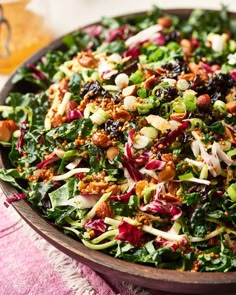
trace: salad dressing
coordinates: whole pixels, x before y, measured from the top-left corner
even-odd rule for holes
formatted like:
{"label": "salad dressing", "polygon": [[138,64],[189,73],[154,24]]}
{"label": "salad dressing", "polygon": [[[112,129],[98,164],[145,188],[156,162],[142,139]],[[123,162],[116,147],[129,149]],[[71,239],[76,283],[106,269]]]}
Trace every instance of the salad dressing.
{"label": "salad dressing", "polygon": [[32,1],[28,0],[18,0],[12,1],[6,0],[8,1],[0,1],[0,74],[8,74],[14,70],[19,64],[36,51],[48,43],[51,39],[51,33],[45,25],[45,20],[43,16],[31,10],[30,6]]}

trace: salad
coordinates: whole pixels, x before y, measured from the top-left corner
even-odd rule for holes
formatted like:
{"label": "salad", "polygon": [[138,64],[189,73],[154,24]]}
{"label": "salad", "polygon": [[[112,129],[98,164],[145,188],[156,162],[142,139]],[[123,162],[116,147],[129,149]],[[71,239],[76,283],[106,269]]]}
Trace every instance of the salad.
{"label": "salad", "polygon": [[10,183],[18,189],[18,193],[8,197],[5,204],[24,198],[47,220],[91,249],[102,251],[119,259],[161,268],[201,272],[224,272],[236,270],[236,100],[236,19],[230,18],[224,6],[220,12],[195,10],[186,19],[163,12],[155,6],[146,14],[115,18],[103,18],[99,24],[90,26],[64,37],[62,49],[50,51],[35,64],[29,64],[20,68],[14,76],[13,81],[17,86],[23,82],[30,86],[31,92],[10,92],[5,105],[1,106],[0,137],[1,143],[8,151],[10,167],[0,169],[0,179]]}

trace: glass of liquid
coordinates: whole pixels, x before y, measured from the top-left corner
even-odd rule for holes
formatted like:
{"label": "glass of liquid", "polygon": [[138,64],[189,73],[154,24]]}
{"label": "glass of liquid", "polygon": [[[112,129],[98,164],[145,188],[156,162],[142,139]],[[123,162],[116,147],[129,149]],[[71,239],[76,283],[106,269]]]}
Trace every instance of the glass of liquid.
{"label": "glass of liquid", "polygon": [[0,74],[8,74],[15,70],[17,66],[36,51],[50,42],[51,38],[51,34],[49,28],[49,13],[47,0],[0,0]]}

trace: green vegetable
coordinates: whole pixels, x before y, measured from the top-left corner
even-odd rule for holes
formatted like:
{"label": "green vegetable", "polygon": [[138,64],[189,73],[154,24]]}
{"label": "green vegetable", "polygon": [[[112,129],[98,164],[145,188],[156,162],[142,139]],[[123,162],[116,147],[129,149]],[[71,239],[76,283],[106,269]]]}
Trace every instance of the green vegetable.
{"label": "green vegetable", "polygon": [[94,112],[96,113],[93,113],[90,117],[91,121],[96,124],[100,125],[106,122],[109,118],[109,114],[106,112],[102,110],[104,109],[99,108],[99,109]]}
{"label": "green vegetable", "polygon": [[228,193],[230,198],[231,198],[232,201],[236,202],[236,183],[232,183],[227,189],[227,193]]}
{"label": "green vegetable", "polygon": [[129,79],[133,84],[139,84],[144,81],[145,77],[144,79],[144,73],[140,70],[135,71],[137,72],[132,73]]}
{"label": "green vegetable", "polygon": [[197,107],[196,102],[196,97],[194,95],[190,94],[186,94],[183,99],[183,101],[186,107],[187,111],[192,111],[196,110]]}
{"label": "green vegetable", "polygon": [[222,115],[226,113],[226,105],[223,101],[219,100],[216,100],[213,105],[213,110],[215,114],[217,114]]}
{"label": "green vegetable", "polygon": [[185,173],[187,174],[179,175],[179,180],[187,180],[194,177],[192,173]]}

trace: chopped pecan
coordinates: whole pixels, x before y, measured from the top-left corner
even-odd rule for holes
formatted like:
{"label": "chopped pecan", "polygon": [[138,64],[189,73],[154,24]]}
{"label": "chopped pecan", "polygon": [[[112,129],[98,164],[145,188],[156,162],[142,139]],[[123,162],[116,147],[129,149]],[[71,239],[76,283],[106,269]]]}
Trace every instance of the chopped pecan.
{"label": "chopped pecan", "polygon": [[165,194],[161,197],[169,203],[173,203],[177,204],[181,203],[180,200],[180,198],[176,196],[170,195],[172,194]]}
{"label": "chopped pecan", "polygon": [[135,218],[135,220],[139,223],[146,225],[150,225],[151,224],[150,217],[145,215],[146,214],[144,214],[140,212],[140,215],[137,215]]}
{"label": "chopped pecan", "polygon": [[226,136],[227,136],[231,143],[236,144],[236,130],[234,131],[231,129],[225,126],[225,130]]}
{"label": "chopped pecan", "polygon": [[110,146],[106,152],[106,155],[108,159],[108,160],[113,161],[115,157],[119,154],[119,150],[117,146],[111,146],[111,148]]}
{"label": "chopped pecan", "polygon": [[143,193],[143,189],[147,186],[148,186],[148,182],[145,180],[141,180],[137,182],[136,185],[136,193],[139,198],[142,198],[143,196],[142,191]]}
{"label": "chopped pecan", "polygon": [[80,190],[82,194],[103,194],[108,187],[110,185],[106,182],[102,181],[92,181],[88,183],[83,183],[83,182],[79,184],[79,190]]}
{"label": "chopped pecan", "polygon": [[173,160],[173,156],[172,153],[170,153],[164,154],[164,152],[161,156],[161,160],[167,162],[172,161]]}
{"label": "chopped pecan", "polygon": [[208,75],[205,70],[202,69],[199,64],[193,63],[195,62],[191,62],[188,64],[190,71],[195,75],[193,76],[199,75],[202,81],[203,80],[207,80],[209,79]]}
{"label": "chopped pecan", "polygon": [[96,212],[96,216],[103,219],[106,217],[113,217],[114,215],[113,211],[109,204],[107,203],[109,202],[104,202],[97,208]]}
{"label": "chopped pecan", "polygon": [[128,111],[124,110],[120,109],[122,110],[119,110],[115,112],[114,111],[114,115],[113,113],[112,116],[115,121],[126,122],[131,120],[131,115]]}
{"label": "chopped pecan", "polygon": [[162,27],[167,28],[171,27],[172,26],[172,22],[171,18],[167,16],[162,16],[164,17],[160,17],[158,20],[158,25],[159,23]]}
{"label": "chopped pecan", "polygon": [[193,49],[193,47],[191,41],[187,39],[183,39],[180,41],[180,45],[185,55],[187,55],[191,54],[191,53]]}
{"label": "chopped pecan", "polygon": [[69,92],[68,83],[68,79],[67,78],[63,78],[60,82],[59,85],[59,89],[61,92],[62,93]]}
{"label": "chopped pecan", "polygon": [[97,146],[102,148],[106,148],[110,146],[111,146],[112,143],[109,136],[108,137],[107,133],[100,131],[97,132],[92,135],[92,138],[93,144]]}
{"label": "chopped pecan", "polygon": [[160,216],[156,216],[148,213],[142,212],[140,212],[141,215],[146,217],[144,218],[148,221],[155,220],[161,222],[168,222],[168,218],[161,218]]}
{"label": "chopped pecan", "polygon": [[170,195],[175,196],[179,188],[179,184],[174,182],[169,182],[167,186],[167,187],[169,194],[172,194]]}
{"label": "chopped pecan", "polygon": [[175,112],[170,115],[170,119],[178,122],[181,122],[186,118],[187,114],[185,113],[179,113]]}
{"label": "chopped pecan", "polygon": [[158,175],[158,181],[163,182],[170,181],[174,179],[176,174],[176,172],[175,167],[173,162],[169,161]]}
{"label": "chopped pecan", "polygon": [[195,64],[197,63],[192,62],[191,61],[188,65],[189,68],[192,73],[196,75],[199,73],[199,67],[200,69],[199,65]]}
{"label": "chopped pecan", "polygon": [[93,69],[97,67],[98,65],[98,60],[94,57],[92,53],[88,52],[83,52],[85,53],[81,53],[81,54],[77,56],[79,64],[84,67]]}
{"label": "chopped pecan", "polygon": [[7,142],[10,140],[13,133],[18,128],[16,124],[13,120],[2,120],[4,121],[0,121],[0,141]]}
{"label": "chopped pecan", "polygon": [[234,88],[230,89],[229,93],[227,94],[226,99],[227,102],[234,101],[236,96],[236,87],[232,87]]}
{"label": "chopped pecan", "polygon": [[228,112],[232,113],[236,113],[236,101],[231,101],[226,103],[226,108]]}
{"label": "chopped pecan", "polygon": [[154,75],[150,77],[143,82],[143,87],[147,89],[148,90],[152,89],[156,86],[158,82],[158,77],[157,79]]}
{"label": "chopped pecan", "polygon": [[195,77],[194,73],[187,73],[185,74],[184,72],[182,75],[181,73],[178,77],[178,79],[184,79],[189,81],[193,81]]}
{"label": "chopped pecan", "polygon": [[104,191],[107,193],[111,192],[112,195],[119,195],[121,192],[120,186],[115,184],[110,184],[109,187]]}

